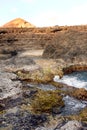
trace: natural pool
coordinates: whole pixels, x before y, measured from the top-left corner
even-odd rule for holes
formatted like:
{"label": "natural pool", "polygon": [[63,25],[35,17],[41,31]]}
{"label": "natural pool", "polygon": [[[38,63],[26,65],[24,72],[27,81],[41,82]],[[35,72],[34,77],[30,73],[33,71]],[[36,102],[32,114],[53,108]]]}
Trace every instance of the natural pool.
{"label": "natural pool", "polygon": [[54,78],[54,81],[57,82],[63,83],[69,85],[69,86],[73,86],[77,88],[83,88],[87,89],[87,71],[82,71],[78,72],[74,72],[70,74],[66,75],[65,75],[60,79],[59,80],[59,76],[56,75]]}

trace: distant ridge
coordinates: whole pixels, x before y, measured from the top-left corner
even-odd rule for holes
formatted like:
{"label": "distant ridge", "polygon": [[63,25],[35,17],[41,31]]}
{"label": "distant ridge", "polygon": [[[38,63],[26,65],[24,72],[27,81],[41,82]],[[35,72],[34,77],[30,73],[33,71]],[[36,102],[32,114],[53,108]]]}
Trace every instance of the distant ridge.
{"label": "distant ridge", "polygon": [[22,28],[20,27],[25,28],[31,28],[36,27],[34,25],[25,20],[21,18],[17,18],[3,25],[2,27],[7,28]]}

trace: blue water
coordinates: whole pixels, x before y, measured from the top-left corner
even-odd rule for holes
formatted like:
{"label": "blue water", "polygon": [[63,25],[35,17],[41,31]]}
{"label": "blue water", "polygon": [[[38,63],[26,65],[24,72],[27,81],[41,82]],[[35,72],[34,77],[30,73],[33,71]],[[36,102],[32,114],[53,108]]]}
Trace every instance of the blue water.
{"label": "blue water", "polygon": [[74,72],[70,74],[66,75],[64,75],[60,80],[59,77],[55,76],[54,79],[55,82],[58,82],[63,83],[68,85],[73,86],[77,88],[83,88],[87,89],[87,71],[82,71],[78,72]]}

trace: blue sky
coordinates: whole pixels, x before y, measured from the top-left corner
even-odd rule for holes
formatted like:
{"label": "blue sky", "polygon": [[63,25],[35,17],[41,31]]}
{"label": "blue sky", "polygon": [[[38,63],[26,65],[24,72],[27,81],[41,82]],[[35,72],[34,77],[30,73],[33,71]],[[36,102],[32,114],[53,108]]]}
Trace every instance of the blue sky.
{"label": "blue sky", "polygon": [[2,25],[11,20],[17,18],[22,18],[28,21],[37,26],[47,26],[64,25],[74,25],[83,24],[87,24],[87,0],[0,0],[0,25]]}

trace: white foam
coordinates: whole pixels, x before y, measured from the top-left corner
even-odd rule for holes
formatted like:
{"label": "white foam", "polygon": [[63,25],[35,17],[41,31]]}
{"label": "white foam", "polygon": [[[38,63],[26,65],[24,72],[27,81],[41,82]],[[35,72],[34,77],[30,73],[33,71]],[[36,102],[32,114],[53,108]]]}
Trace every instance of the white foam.
{"label": "white foam", "polygon": [[60,79],[59,75],[54,75],[56,76],[52,79],[56,82]]}
{"label": "white foam", "polygon": [[74,72],[74,73],[67,75],[64,76],[60,79],[56,77],[58,76],[55,76],[53,80],[56,82],[64,83],[65,84],[76,87],[77,88],[83,88],[87,89],[87,72]]}

